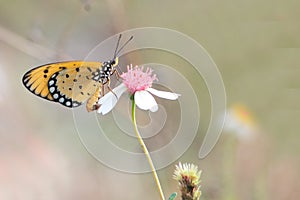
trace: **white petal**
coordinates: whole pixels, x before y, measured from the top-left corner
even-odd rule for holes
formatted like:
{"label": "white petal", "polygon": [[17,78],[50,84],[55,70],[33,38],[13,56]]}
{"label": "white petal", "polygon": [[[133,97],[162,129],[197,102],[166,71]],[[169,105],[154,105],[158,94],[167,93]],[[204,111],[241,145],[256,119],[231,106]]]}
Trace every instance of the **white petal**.
{"label": "white petal", "polygon": [[113,109],[117,102],[117,98],[114,96],[110,96],[113,97],[108,99],[104,102],[103,103],[97,111],[97,112],[102,114],[103,115],[107,114],[109,112]]}
{"label": "white petal", "polygon": [[116,87],[112,90],[114,92],[112,93],[111,91],[107,93],[107,94],[100,98],[98,102],[99,104],[103,104],[106,100],[112,98],[113,95],[115,99],[117,95],[118,99],[127,89],[125,85],[125,84],[122,83]]}
{"label": "white petal", "polygon": [[158,90],[151,88],[149,88],[146,90],[153,94],[159,97],[171,100],[174,100],[179,99],[177,98],[182,95],[175,93],[174,93],[163,91]]}
{"label": "white petal", "polygon": [[158,110],[158,106],[154,98],[149,92],[145,91],[137,91],[136,93],[135,91],[134,98],[135,102],[138,107],[143,110],[149,110],[153,112],[156,112]]}
{"label": "white petal", "polygon": [[96,111],[104,115],[111,111],[113,109],[121,95],[125,92],[127,88],[126,87],[124,84],[120,84],[120,85],[113,89],[113,92],[109,92],[101,98],[99,99],[98,103],[101,104],[100,108]]}

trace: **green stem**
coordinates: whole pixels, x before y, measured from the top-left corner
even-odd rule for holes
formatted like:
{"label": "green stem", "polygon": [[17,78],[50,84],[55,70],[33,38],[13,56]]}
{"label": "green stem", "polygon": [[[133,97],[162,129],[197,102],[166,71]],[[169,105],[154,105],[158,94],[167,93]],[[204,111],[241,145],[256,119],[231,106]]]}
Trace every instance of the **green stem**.
{"label": "green stem", "polygon": [[149,164],[153,174],[156,184],[160,194],[162,200],[166,200],[165,199],[162,189],[157,173],[150,155],[148,150],[138,130],[136,120],[135,113],[136,108],[134,99],[132,96],[132,120],[135,132],[142,149],[147,158]]}

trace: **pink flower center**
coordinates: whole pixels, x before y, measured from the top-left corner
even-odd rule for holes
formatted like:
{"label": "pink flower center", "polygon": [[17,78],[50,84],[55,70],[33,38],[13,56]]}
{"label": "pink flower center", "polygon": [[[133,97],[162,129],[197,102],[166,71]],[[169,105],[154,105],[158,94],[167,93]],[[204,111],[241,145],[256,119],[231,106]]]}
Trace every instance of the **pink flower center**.
{"label": "pink flower center", "polygon": [[156,74],[152,74],[153,70],[149,68],[148,67],[144,73],[143,71],[144,67],[139,67],[137,66],[133,68],[132,64],[131,66],[127,66],[127,72],[122,74],[121,77],[123,78],[123,82],[126,86],[131,94],[133,94],[137,91],[146,90],[146,89],[151,87],[154,80],[157,80]]}

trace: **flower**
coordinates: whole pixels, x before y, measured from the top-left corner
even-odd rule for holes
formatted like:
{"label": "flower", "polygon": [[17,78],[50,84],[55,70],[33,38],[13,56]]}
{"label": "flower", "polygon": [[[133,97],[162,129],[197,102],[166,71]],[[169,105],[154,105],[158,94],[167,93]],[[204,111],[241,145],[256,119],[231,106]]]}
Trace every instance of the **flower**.
{"label": "flower", "polygon": [[196,200],[200,199],[201,192],[200,189],[200,180],[201,172],[203,171],[198,171],[198,167],[197,166],[193,164],[185,163],[182,165],[179,161],[179,164],[175,166],[176,168],[174,172],[173,178],[179,182],[179,186],[181,193],[181,195],[182,199],[187,200]]}
{"label": "flower", "polygon": [[254,139],[256,135],[259,131],[259,128],[256,121],[255,117],[252,115],[250,110],[245,106],[241,104],[235,104],[229,108],[224,126],[224,130],[227,132],[235,134],[238,138],[238,139],[245,140],[249,140]]}
{"label": "flower", "polygon": [[158,80],[152,69],[147,68],[145,72],[143,67],[137,67],[139,66],[134,67],[131,65],[127,67],[127,72],[122,74],[121,77],[124,81],[118,86],[99,99],[98,103],[101,105],[97,112],[102,114],[106,114],[111,111],[116,104],[121,95],[127,90],[131,94],[132,94],[135,102],[138,107],[143,110],[149,110],[153,112],[158,111],[158,106],[154,98],[151,94],[163,98],[171,100],[175,100],[181,95],[179,94],[158,90],[151,88],[153,81]]}

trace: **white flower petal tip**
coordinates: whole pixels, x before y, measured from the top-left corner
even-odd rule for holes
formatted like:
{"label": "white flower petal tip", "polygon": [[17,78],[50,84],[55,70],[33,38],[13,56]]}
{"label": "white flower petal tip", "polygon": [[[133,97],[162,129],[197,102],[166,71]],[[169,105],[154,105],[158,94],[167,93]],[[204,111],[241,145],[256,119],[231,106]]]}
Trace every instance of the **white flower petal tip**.
{"label": "white flower petal tip", "polygon": [[155,95],[162,98],[170,100],[177,100],[179,96],[181,96],[180,94],[174,93],[163,91],[157,90],[153,88],[148,88],[147,91],[148,91],[154,95]]}
{"label": "white flower petal tip", "polygon": [[158,106],[154,98],[149,92],[145,91],[136,91],[134,95],[135,102],[138,107],[143,110],[150,110],[152,112],[156,112],[158,110]]}
{"label": "white flower petal tip", "polygon": [[154,106],[151,108],[150,109],[151,112],[155,112],[158,111],[158,105]]}

